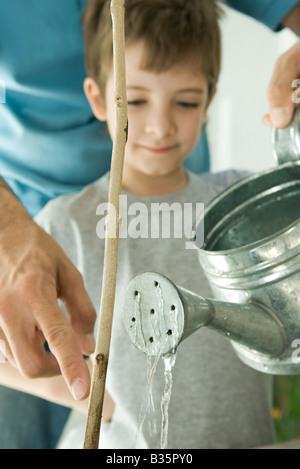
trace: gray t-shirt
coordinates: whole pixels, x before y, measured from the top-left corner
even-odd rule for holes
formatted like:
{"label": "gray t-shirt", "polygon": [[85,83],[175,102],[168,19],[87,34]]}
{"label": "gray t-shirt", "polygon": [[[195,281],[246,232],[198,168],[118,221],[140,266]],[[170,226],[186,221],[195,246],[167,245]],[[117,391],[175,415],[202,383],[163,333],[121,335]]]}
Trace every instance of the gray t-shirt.
{"label": "gray t-shirt", "polygon": [[[274,442],[273,426],[270,411],[272,403],[272,377],[250,369],[237,358],[230,342],[219,334],[202,327],[179,345],[172,373],[173,381],[169,412],[168,449],[217,448],[250,448]],[[198,261],[197,250],[186,248],[186,238],[172,236],[172,229],[170,238],[160,238],[124,236],[124,231],[119,243],[117,285],[109,363],[107,374],[107,390],[116,404],[112,421],[101,425],[100,447],[104,449],[160,448],[161,401],[164,385],[164,371],[163,360],[159,361],[152,385],[153,411],[151,417],[146,419],[137,442],[137,433],[140,410],[146,395],[147,379],[147,357],[133,345],[126,332],[122,316],[122,302],[125,290],[132,279],[139,274],[149,271],[161,273],[178,285],[205,297],[213,297],[210,288]],[[103,204],[107,201],[109,173],[78,194],[63,196],[50,203],[37,218],[37,222],[56,239],[83,275],[86,287],[96,309],[99,310],[104,256],[104,240],[100,239],[103,216]],[[143,204],[147,209],[150,218],[152,204],[167,202],[169,206],[176,202],[182,204],[207,203],[229,185],[244,176],[244,172],[228,171],[224,173],[197,175],[188,172],[189,182],[185,189],[177,193],[156,197],[140,197],[125,192],[127,207],[139,207],[133,203]],[[61,442],[61,448],[82,447],[86,417],[73,411]],[[158,432],[149,429],[155,422]],[[137,233],[137,223],[135,218],[135,233]],[[125,221],[130,227],[130,218]],[[149,219],[149,228],[153,221]]]}

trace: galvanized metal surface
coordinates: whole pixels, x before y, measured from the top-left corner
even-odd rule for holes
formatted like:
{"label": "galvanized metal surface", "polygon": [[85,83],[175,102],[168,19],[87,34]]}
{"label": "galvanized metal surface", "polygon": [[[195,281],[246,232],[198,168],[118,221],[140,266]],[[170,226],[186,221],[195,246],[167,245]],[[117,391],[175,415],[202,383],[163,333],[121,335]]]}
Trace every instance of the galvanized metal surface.
{"label": "galvanized metal surface", "polygon": [[[258,370],[276,374],[289,374],[300,373],[300,365],[295,358],[294,341],[300,339],[300,161],[292,161],[296,159],[295,142],[299,142],[299,109],[297,109],[291,125],[279,132],[274,130],[274,149],[280,162],[286,161],[277,167],[245,179],[230,187],[209,204],[204,214],[204,244],[198,251],[200,263],[204,270],[216,298],[220,300],[243,304],[251,302],[263,305],[273,312],[284,329],[286,336],[286,346],[280,357],[259,353],[245,340],[243,345],[232,342],[236,352],[244,362]],[[269,328],[262,328],[258,333],[258,340],[262,343],[269,340]],[[249,314],[249,324],[253,318]]]}
{"label": "galvanized metal surface", "polygon": [[[205,243],[198,253],[200,263],[207,277],[215,297],[219,300],[242,304],[254,302],[267,308],[275,314],[286,333],[286,346],[280,357],[258,354],[245,339],[244,345],[233,344],[240,358],[252,367],[269,373],[282,374],[300,373],[300,366],[293,358],[293,341],[300,338],[300,192],[292,187],[293,197],[287,196],[287,200],[292,200],[291,204],[279,204],[275,202],[281,190],[273,191],[274,211],[271,210],[272,204],[266,204],[252,210],[245,204],[246,210],[239,216],[235,215],[241,208],[231,193],[232,188],[221,199],[221,204],[226,203],[228,211],[222,216],[217,201],[207,209],[205,217]],[[262,343],[270,341],[269,328],[262,327],[258,332],[258,340]],[[297,162],[289,171],[292,175],[291,179],[300,178],[300,166]],[[238,189],[245,189],[250,180],[245,180]],[[215,225],[210,223],[216,216],[219,220],[217,230]],[[250,325],[253,318],[250,313],[248,320]],[[260,175],[260,184],[266,175]],[[284,175],[286,168],[279,168]],[[273,212],[274,220],[268,216]],[[252,184],[256,189],[259,184]],[[283,227],[282,220],[287,225]]]}
{"label": "galvanized metal surface", "polygon": [[294,114],[294,117],[290,125],[283,129],[278,129],[274,128],[272,131],[272,143],[274,154],[275,159],[279,165],[287,162],[296,161],[300,159],[300,130],[299,123],[300,107],[297,107]]}
{"label": "galvanized metal surface", "polygon": [[184,327],[184,309],[179,292],[168,279],[159,274],[149,273],[145,273],[133,279],[127,288],[123,303],[123,316],[126,329],[132,341],[140,350],[149,355],[165,355],[177,348],[183,333]]}
{"label": "galvanized metal surface", "polygon": [[[242,305],[206,299],[187,290],[177,286],[165,277],[157,273],[147,272],[138,276],[129,284],[124,299],[123,310],[125,327],[134,345],[148,355],[166,355],[175,351],[180,343],[201,327],[205,326],[237,342],[246,343],[257,351],[273,356],[280,356],[286,346],[286,333],[274,315],[263,306],[252,303]],[[268,330],[268,341],[260,332]],[[247,321],[251,317],[251,322]]]}

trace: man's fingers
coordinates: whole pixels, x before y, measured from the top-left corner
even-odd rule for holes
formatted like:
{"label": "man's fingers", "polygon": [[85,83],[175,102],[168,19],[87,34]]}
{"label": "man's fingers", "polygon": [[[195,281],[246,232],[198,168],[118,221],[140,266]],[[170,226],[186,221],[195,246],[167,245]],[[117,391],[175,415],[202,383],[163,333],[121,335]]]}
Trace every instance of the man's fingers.
{"label": "man's fingers", "polygon": [[84,399],[88,396],[90,387],[90,374],[82,354],[81,348],[69,322],[63,314],[58,306],[48,305],[48,313],[44,310],[41,315],[37,314],[39,325],[48,344],[51,352],[57,361],[61,372],[74,398],[78,400]]}
{"label": "man's fingers", "polygon": [[32,379],[39,377],[48,377],[60,374],[60,368],[54,356],[46,351],[44,346],[45,340],[42,333],[34,326],[27,323],[26,334],[21,331],[17,324],[12,335],[11,333],[11,329],[4,326],[4,331],[0,330],[0,350],[5,358],[14,368],[18,369],[22,376]]}
{"label": "man's fingers", "polygon": [[292,80],[294,75],[290,72],[280,73],[278,70],[270,83],[267,94],[269,102],[269,118],[271,125],[280,128],[286,127],[290,122],[293,116],[295,105],[292,99],[292,86],[291,88]]}
{"label": "man's fingers", "polygon": [[[90,374],[84,359],[78,342],[69,322],[57,305],[50,305],[46,308],[45,304],[43,305],[39,304],[39,313],[35,314],[34,306],[30,314],[23,313],[22,319],[27,320],[26,328],[22,327],[21,321],[12,329],[9,324],[2,324],[3,331],[0,328],[0,334],[1,352],[7,361],[18,370],[25,377],[31,379],[45,377],[50,377],[62,374],[75,400],[85,399],[89,395],[90,381]],[[45,350],[45,341],[47,341],[50,349],[51,354]],[[33,316],[42,318],[37,322],[32,319]]]}
{"label": "man's fingers", "polygon": [[286,127],[290,122],[293,116],[295,105],[296,104],[293,99],[293,83],[300,78],[300,67],[299,63],[300,51],[300,40],[296,44],[285,53],[276,61],[272,77],[268,86],[267,95],[269,103],[269,115],[264,117],[263,120],[267,125],[271,124],[273,126],[280,128]]}
{"label": "man's fingers", "polygon": [[2,330],[0,328],[0,364],[3,363],[5,363],[7,361],[11,363],[14,367],[16,367],[10,347]]}
{"label": "man's fingers", "polygon": [[93,305],[88,295],[81,275],[73,265],[69,264],[68,265],[64,264],[59,267],[59,280],[60,292],[59,296],[63,303],[70,320],[72,327],[76,334],[81,347],[82,352],[88,355],[94,352],[95,345],[94,334],[94,327],[97,315]]}
{"label": "man's fingers", "polygon": [[262,121],[265,125],[270,126],[272,126],[272,122],[269,114],[267,114],[262,117]]}

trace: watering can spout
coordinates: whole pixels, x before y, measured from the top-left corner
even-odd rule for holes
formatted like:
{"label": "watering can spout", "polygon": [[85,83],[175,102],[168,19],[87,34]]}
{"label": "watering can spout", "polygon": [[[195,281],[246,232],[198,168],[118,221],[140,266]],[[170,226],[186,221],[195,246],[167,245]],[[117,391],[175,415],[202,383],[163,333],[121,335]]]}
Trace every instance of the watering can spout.
{"label": "watering can spout", "polygon": [[125,326],[132,341],[138,348],[148,355],[166,355],[176,350],[180,343],[200,328],[206,327],[247,348],[270,357],[280,357],[286,347],[286,336],[284,328],[275,315],[264,306],[255,303],[239,304],[213,300],[204,298],[177,286],[167,278],[157,273],[147,272],[135,278],[129,285],[124,298],[123,309]]}

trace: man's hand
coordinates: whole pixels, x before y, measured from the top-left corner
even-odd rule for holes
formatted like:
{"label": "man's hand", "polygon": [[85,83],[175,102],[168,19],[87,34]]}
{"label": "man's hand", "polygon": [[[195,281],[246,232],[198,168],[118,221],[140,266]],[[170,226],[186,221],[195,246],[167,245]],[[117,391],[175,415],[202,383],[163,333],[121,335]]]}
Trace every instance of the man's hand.
{"label": "man's hand", "polygon": [[[90,374],[83,358],[83,354],[91,354],[94,350],[93,330],[96,317],[96,313],[84,287],[82,277],[55,241],[37,225],[14,198],[6,192],[6,204],[2,203],[0,223],[0,336],[7,360],[20,371],[22,375],[31,378],[53,376],[61,372],[75,399],[84,399],[88,396],[90,383]],[[62,301],[69,318],[67,319],[58,304],[58,298]],[[52,353],[46,353],[44,346],[46,340]],[[4,189],[0,195],[3,201]]]}
{"label": "man's hand", "polygon": [[268,125],[282,128],[288,125],[292,119],[296,103],[293,99],[293,93],[295,90],[292,85],[296,80],[300,79],[300,40],[276,61],[273,73],[267,92],[269,104],[269,114],[263,117],[263,122]]}
{"label": "man's hand", "polygon": [[[300,40],[276,61],[272,77],[268,87],[267,94],[269,102],[269,114],[263,117],[264,124],[282,128],[288,125],[292,119],[296,103],[292,99],[294,89],[292,87],[294,81],[300,79]],[[296,35],[300,36],[300,1],[282,21],[282,26],[286,27],[293,31]]]}

